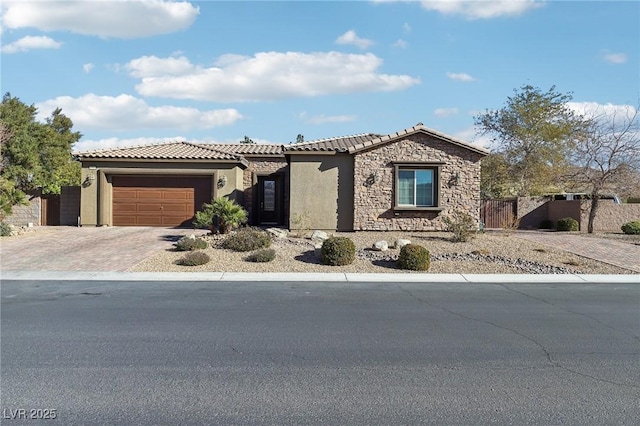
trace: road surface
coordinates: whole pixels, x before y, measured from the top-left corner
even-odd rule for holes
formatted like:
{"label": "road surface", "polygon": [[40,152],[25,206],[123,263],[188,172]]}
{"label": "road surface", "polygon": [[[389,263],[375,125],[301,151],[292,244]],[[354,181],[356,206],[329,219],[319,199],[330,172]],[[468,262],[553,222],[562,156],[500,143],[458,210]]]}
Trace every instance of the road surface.
{"label": "road surface", "polygon": [[24,417],[56,417],[43,424],[278,424],[382,424],[580,424],[637,424],[640,414],[640,285],[628,284],[390,283],[112,282],[3,281],[1,289],[1,424],[38,424]]}

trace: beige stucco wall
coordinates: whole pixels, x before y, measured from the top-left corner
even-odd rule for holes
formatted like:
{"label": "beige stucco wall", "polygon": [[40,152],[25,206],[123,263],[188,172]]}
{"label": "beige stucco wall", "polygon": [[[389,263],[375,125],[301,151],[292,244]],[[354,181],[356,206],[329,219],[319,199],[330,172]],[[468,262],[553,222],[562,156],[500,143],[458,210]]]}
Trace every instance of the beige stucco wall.
{"label": "beige stucco wall", "polygon": [[[112,225],[112,177],[119,175],[157,175],[168,176],[172,175],[201,176],[210,176],[212,180],[212,198],[219,196],[228,196],[241,204],[242,201],[243,170],[239,165],[232,163],[190,162],[137,162],[115,161],[84,161],[82,165],[81,186],[80,213],[80,225],[85,226],[97,226]],[[218,187],[217,182],[222,176],[226,176],[228,182],[222,187]],[[84,183],[90,174],[95,175],[95,180],[90,184]]]}
{"label": "beige stucco wall", "polygon": [[[627,222],[640,220],[640,204],[615,204],[613,200],[605,199],[599,200],[594,223],[594,231],[608,231],[621,232],[621,226]],[[588,228],[588,217],[591,204],[590,200],[579,201],[581,209],[580,224],[580,230],[586,232]]]}
{"label": "beige stucco wall", "polygon": [[[320,155],[299,154],[290,156],[290,229],[299,229],[306,226],[311,229],[348,231],[353,229],[353,157],[349,155]],[[301,216],[305,217],[304,223],[294,220]]]}
{"label": "beige stucco wall", "polygon": [[[354,206],[354,230],[413,230],[417,231],[438,230],[443,228],[442,217],[455,210],[467,212],[479,221],[480,195],[480,161],[483,155],[454,144],[442,141],[423,134],[416,134],[401,140],[355,154]],[[409,211],[394,209],[395,187],[394,183],[395,177],[394,163],[406,162],[441,163],[439,188],[442,211],[413,210]],[[372,172],[378,172],[380,181],[371,185],[367,182]],[[459,184],[452,183],[455,174],[459,174]]]}

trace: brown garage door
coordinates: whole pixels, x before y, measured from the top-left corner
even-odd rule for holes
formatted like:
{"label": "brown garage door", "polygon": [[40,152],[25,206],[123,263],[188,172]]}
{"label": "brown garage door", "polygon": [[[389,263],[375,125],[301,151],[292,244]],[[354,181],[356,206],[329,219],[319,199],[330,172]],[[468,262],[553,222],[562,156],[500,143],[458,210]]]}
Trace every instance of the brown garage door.
{"label": "brown garage door", "polygon": [[159,177],[147,176],[143,177],[123,176],[114,176],[112,181],[113,187],[112,203],[113,225],[118,226],[191,226],[195,211],[199,210],[204,202],[211,202],[211,177]]}

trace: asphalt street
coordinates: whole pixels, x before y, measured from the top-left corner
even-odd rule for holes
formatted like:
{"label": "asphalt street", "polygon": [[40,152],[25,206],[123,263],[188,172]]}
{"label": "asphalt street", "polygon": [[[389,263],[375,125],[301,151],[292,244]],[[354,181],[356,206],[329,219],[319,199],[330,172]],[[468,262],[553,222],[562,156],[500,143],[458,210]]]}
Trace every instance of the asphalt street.
{"label": "asphalt street", "polygon": [[228,282],[1,281],[0,363],[2,424],[40,424],[24,418],[54,416],[43,424],[193,424],[363,424],[515,424],[636,425],[640,416],[640,285],[627,283],[478,283]]}

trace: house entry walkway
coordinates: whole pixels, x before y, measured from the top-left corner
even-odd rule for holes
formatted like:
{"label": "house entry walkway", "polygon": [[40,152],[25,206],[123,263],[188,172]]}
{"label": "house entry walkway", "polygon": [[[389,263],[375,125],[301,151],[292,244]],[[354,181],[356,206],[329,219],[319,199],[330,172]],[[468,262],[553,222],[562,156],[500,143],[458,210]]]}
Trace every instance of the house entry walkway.
{"label": "house entry walkway", "polygon": [[559,233],[544,231],[517,231],[514,236],[546,245],[576,254],[585,257],[627,269],[634,272],[640,273],[640,245],[636,245],[605,238],[589,237],[567,233]]}

